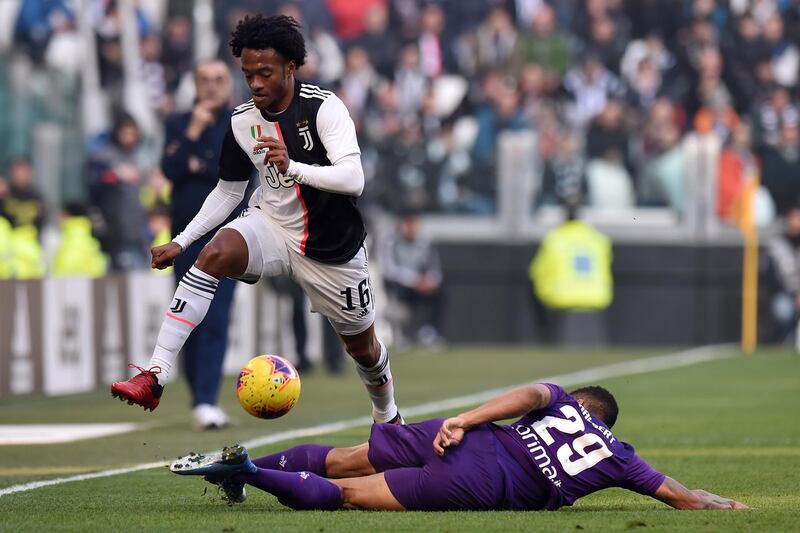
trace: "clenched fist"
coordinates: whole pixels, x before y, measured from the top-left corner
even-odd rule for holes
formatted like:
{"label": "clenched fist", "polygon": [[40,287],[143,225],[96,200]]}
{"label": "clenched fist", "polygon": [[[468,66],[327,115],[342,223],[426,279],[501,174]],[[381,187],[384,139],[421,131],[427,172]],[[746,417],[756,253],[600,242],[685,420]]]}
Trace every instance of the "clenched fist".
{"label": "clenched fist", "polygon": [[278,171],[284,174],[288,171],[289,163],[289,159],[287,149],[284,143],[275,138],[267,136],[262,136],[257,139],[260,142],[253,147],[253,152],[266,148],[267,152],[264,161],[265,164],[272,163],[277,167]]}
{"label": "clenched fist", "polygon": [[181,246],[175,242],[171,242],[166,244],[152,248],[151,253],[152,257],[151,262],[151,267],[160,270],[173,266],[174,260],[183,250]]}

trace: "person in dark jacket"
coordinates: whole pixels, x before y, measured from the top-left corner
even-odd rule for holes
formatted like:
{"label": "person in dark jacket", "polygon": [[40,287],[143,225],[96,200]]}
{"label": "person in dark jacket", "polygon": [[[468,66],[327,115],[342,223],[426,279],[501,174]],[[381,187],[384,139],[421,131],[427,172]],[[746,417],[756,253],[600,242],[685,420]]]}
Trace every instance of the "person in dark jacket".
{"label": "person in dark jacket", "polygon": [[[232,89],[230,72],[224,62],[216,60],[198,64],[195,68],[196,101],[191,111],[167,118],[164,155],[161,164],[162,170],[173,186],[170,211],[173,236],[178,235],[198,212],[209,193],[215,188],[218,180],[218,163],[223,140],[229,126],[231,111],[228,105]],[[236,281],[224,278],[220,283],[206,318],[194,330],[184,346],[186,376],[191,390],[194,422],[199,429],[221,428],[228,424],[228,417],[217,404],[217,399],[228,338],[228,326]],[[199,253],[214,234],[213,230],[192,244],[175,260],[174,271],[176,282],[182,278],[195,262]],[[226,222],[237,217],[244,205],[234,211]]]}

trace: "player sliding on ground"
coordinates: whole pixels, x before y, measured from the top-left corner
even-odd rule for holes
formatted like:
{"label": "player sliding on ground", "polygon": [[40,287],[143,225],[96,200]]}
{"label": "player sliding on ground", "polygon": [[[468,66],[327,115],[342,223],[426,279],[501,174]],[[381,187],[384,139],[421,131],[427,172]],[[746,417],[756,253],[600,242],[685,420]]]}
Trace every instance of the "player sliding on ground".
{"label": "player sliding on ground", "polygon": [[366,231],[355,201],[363,190],[364,178],[354,124],[343,102],[331,92],[295,78],[295,70],[305,63],[305,42],[294,19],[285,16],[265,17],[258,15],[240,20],[230,40],[233,55],[241,59],[242,70],[253,98],[232,111],[231,122],[221,150],[218,185],[183,232],[170,243],[152,249],[152,267],[166,269],[187,246],[222,223],[243,198],[254,166],[261,181],[241,216],[220,229],[180,282],[166,315],[147,369],[129,380],[112,384],[112,395],[152,410],[159,404],[165,379],[173,372],[178,354],[192,330],[205,316],[220,280],[226,277],[253,283],[264,277],[287,274],[303,288],[313,307],[327,318],[342,339],[371,397],[375,422],[402,423],[396,406],[387,350],[377,338],[373,323],[375,315],[365,241]]}
{"label": "player sliding on ground", "polygon": [[[745,505],[699,489],[691,490],[649,466],[628,444],[618,440],[610,430],[619,414],[615,398],[603,387],[584,387],[570,394],[553,384],[537,384],[517,388],[468,412],[449,419],[435,419],[405,426],[373,425],[368,443],[350,448],[334,448],[310,443],[250,461],[244,448],[238,445],[209,456],[193,453],[177,460],[170,469],[177,474],[204,475],[207,481],[221,486],[229,502],[242,502],[245,498],[245,483],[275,495],[282,504],[297,510],[369,509],[374,510],[550,510],[572,504],[579,498],[604,488],[621,487],[654,497],[677,509],[745,509]],[[498,425],[494,422],[522,416],[511,425]]]}

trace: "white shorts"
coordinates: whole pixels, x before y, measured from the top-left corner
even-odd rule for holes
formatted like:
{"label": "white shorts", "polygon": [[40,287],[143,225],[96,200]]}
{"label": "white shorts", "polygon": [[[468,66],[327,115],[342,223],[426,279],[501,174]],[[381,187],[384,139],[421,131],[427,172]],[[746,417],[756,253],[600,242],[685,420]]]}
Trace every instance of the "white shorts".
{"label": "white shorts", "polygon": [[284,274],[289,276],[301,286],[311,303],[311,310],[325,316],[338,333],[344,335],[355,335],[368,329],[374,321],[375,309],[368,267],[368,258],[366,247],[362,245],[358,252],[349,262],[342,264],[326,264],[307,258],[289,247],[281,229],[260,209],[250,207],[243,214],[223,227],[240,232],[247,244],[249,256],[247,269],[239,279],[252,284],[265,277],[272,277]]}

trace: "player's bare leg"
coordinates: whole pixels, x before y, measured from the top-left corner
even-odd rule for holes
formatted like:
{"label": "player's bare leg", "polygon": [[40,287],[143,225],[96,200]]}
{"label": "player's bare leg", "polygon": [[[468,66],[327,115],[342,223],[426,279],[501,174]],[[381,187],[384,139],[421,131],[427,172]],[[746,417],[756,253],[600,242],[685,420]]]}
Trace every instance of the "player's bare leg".
{"label": "player's bare leg", "polygon": [[364,331],[355,335],[340,335],[347,352],[356,362],[358,372],[367,389],[373,405],[373,419],[379,423],[403,423],[403,420],[397,409],[394,399],[394,390],[387,349],[378,339],[375,333],[374,323]]}
{"label": "player's bare leg", "polygon": [[327,455],[325,461],[326,473],[326,477],[333,479],[337,479],[361,477],[374,475],[377,472],[368,459],[369,443],[364,443],[353,447],[343,448],[333,448]]}
{"label": "player's bare leg", "polygon": [[347,509],[402,511],[406,510],[394,496],[391,492],[382,472],[370,476],[330,480],[330,482],[340,487],[342,495],[342,508]]}
{"label": "player's bare leg", "polygon": [[[190,333],[204,318],[214,296],[219,280],[225,277],[240,277],[247,268],[249,254],[245,239],[238,231],[222,228],[203,249],[194,265],[180,281],[159,333],[154,351],[147,369],[140,369],[141,373],[129,380],[111,384],[112,395],[130,403],[152,410],[158,406],[164,383],[170,375],[179,353]],[[156,260],[154,252],[154,265]]]}

